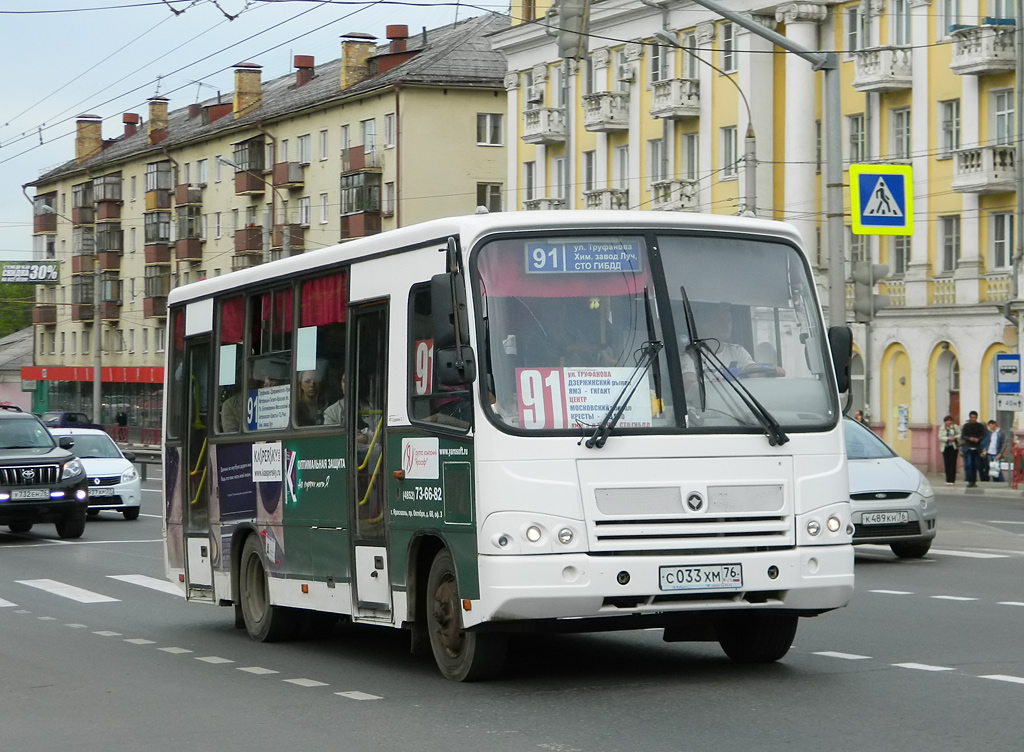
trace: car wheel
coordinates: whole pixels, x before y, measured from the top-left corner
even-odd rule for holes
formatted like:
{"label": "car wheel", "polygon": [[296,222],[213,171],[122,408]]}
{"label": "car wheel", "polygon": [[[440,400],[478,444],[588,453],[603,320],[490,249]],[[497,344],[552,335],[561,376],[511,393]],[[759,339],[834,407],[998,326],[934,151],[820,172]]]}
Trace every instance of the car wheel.
{"label": "car wheel", "polygon": [[87,514],[89,518],[94,518],[98,516],[101,510],[97,509],[88,509]]}
{"label": "car wheel", "polygon": [[30,531],[33,527],[33,523],[19,522],[21,523],[12,523],[8,525],[9,531],[16,533],[26,533]]}
{"label": "car wheel", "polygon": [[269,600],[268,576],[265,569],[259,535],[250,535],[245,542],[239,565],[239,594],[241,609],[246,630],[252,639],[261,642],[273,642],[293,638],[300,623],[301,612],[283,607],[270,605]]}
{"label": "car wheel", "polygon": [[133,521],[138,519],[140,515],[140,507],[130,507],[122,510],[122,513],[126,521]]}
{"label": "car wheel", "polygon": [[72,539],[79,538],[84,532],[86,521],[86,514],[82,513],[75,513],[67,515],[56,524],[56,530],[60,538],[67,539]]}
{"label": "car wheel", "polygon": [[922,558],[929,552],[931,545],[931,540],[922,542],[899,542],[890,544],[890,548],[897,557],[902,558]]}
{"label": "car wheel", "polygon": [[738,663],[767,663],[776,661],[784,657],[791,647],[796,631],[798,618],[795,614],[768,612],[756,612],[730,616],[717,624],[716,633],[720,645],[729,658]]}
{"label": "car wheel", "polygon": [[456,681],[475,681],[489,678],[498,674],[503,667],[507,645],[507,635],[466,631],[463,627],[461,602],[459,598],[454,564],[450,552],[444,549],[437,553],[432,563],[427,581],[426,604],[426,616],[430,646],[439,669],[446,678]]}

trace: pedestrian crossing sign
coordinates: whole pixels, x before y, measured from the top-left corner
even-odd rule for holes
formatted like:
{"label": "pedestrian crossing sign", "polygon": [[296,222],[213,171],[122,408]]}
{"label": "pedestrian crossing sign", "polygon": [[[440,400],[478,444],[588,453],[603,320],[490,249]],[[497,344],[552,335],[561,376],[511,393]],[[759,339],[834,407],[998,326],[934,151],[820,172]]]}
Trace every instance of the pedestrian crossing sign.
{"label": "pedestrian crossing sign", "polygon": [[913,229],[912,167],[908,165],[853,164],[849,166],[852,232],[859,235],[912,235]]}

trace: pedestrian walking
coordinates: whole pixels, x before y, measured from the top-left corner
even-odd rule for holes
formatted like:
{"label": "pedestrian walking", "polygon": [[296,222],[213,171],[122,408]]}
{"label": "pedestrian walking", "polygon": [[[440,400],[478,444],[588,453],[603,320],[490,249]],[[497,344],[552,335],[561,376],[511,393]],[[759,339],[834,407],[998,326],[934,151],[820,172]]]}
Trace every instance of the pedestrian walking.
{"label": "pedestrian walking", "polygon": [[960,431],[967,487],[975,487],[978,475],[981,443],[987,432],[986,426],[978,421],[978,415],[977,411],[971,411],[967,422],[963,424]]}
{"label": "pedestrian walking", "polygon": [[121,408],[116,414],[117,433],[118,441],[122,442],[126,442],[128,437],[128,414]]}
{"label": "pedestrian walking", "polygon": [[1007,455],[1008,439],[1006,431],[1001,430],[995,420],[989,420],[988,425],[988,432],[982,444],[982,454],[984,458],[984,471],[981,480],[1003,482],[1000,463]]}
{"label": "pedestrian walking", "polygon": [[956,478],[956,471],[960,440],[960,428],[954,423],[951,415],[946,415],[943,423],[938,432],[939,447],[943,457],[946,485],[954,485]]}

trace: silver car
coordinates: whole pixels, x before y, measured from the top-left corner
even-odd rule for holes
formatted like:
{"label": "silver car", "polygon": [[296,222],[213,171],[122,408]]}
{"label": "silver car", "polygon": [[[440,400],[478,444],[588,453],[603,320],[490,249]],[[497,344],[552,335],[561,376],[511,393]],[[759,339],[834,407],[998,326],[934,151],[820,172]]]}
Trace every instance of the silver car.
{"label": "silver car", "polygon": [[101,510],[120,511],[126,520],[137,520],[140,514],[141,494],[141,480],[138,472],[133,464],[134,456],[133,452],[123,452],[103,430],[68,428],[49,428],[50,432],[54,437],[69,436],[75,440],[71,451],[81,460],[87,475],[88,497],[88,516],[97,516]]}
{"label": "silver car", "polygon": [[851,506],[855,529],[853,544],[888,544],[896,556],[903,558],[919,558],[927,554],[937,531],[937,507],[932,487],[926,477],[910,463],[900,457],[870,430],[858,422],[845,418],[843,422],[849,468]]}

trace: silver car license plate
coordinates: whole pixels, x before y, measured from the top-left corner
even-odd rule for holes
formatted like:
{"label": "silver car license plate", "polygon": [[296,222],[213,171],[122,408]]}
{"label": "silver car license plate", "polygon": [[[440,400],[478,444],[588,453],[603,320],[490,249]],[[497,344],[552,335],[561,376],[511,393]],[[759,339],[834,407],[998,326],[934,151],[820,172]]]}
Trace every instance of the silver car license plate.
{"label": "silver car license plate", "polygon": [[665,591],[728,589],[737,589],[743,587],[742,565],[738,563],[732,564],[664,566],[659,568],[660,584],[660,589]]}
{"label": "silver car license plate", "polygon": [[891,512],[863,513],[861,523],[866,525],[879,524],[897,524],[909,522],[910,518],[909,511],[897,511]]}
{"label": "silver car license plate", "polygon": [[106,497],[113,496],[115,489],[111,488],[90,488],[88,493],[90,497],[96,496],[99,497],[105,496]]}

